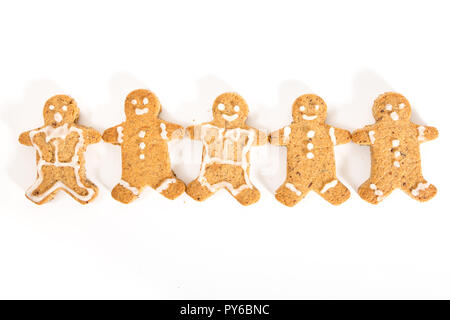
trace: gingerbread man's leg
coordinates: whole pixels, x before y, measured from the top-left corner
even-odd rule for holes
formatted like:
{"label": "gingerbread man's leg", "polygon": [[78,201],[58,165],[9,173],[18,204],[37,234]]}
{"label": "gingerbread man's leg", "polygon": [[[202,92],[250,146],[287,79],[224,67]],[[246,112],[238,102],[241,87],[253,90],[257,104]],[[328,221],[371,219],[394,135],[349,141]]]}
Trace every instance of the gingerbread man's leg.
{"label": "gingerbread man's leg", "polygon": [[380,177],[371,177],[359,187],[358,192],[361,198],[369,202],[369,203],[376,204],[380,202],[392,192],[394,188],[394,182],[390,175],[385,175]]}
{"label": "gingerbread man's leg", "polygon": [[64,184],[67,189],[63,189],[76,200],[81,203],[85,204],[91,200],[96,196],[98,191],[95,185],[85,179],[84,176],[80,176],[79,172],[75,169],[71,167],[63,167],[59,169],[61,169],[60,180],[62,184]]}
{"label": "gingerbread man's leg", "polygon": [[202,178],[200,177],[188,184],[186,188],[186,193],[195,200],[199,201],[203,201],[205,200],[214,194],[205,184],[201,182]]}
{"label": "gingerbread man's leg", "polygon": [[323,186],[319,186],[320,189],[316,190],[320,196],[329,202],[334,205],[338,205],[346,201],[350,196],[350,192],[347,187],[343,184],[335,177],[328,182],[324,183]]}
{"label": "gingerbread man's leg", "polygon": [[54,172],[55,166],[43,166],[38,174],[38,177],[35,183],[31,186],[29,188],[26,193],[27,198],[34,202],[40,204],[50,200],[50,194],[45,194],[53,187],[57,180],[55,179]]}
{"label": "gingerbread man's leg", "polygon": [[432,184],[428,182],[423,178],[420,167],[418,167],[408,174],[404,181],[402,181],[401,188],[402,190],[414,199],[422,202],[427,201],[434,197],[437,192],[437,188]]}
{"label": "gingerbread man's leg", "polygon": [[287,179],[284,184],[277,189],[275,193],[275,197],[278,201],[287,206],[291,207],[296,204],[306,196],[310,189],[308,188],[309,182],[304,181],[300,182],[296,181],[290,181],[290,179]]}
{"label": "gingerbread man's leg", "polygon": [[118,201],[126,204],[131,202],[135,200],[139,196],[141,188],[133,185],[128,182],[122,177],[122,180],[115,186],[111,192],[112,197],[116,200]]}
{"label": "gingerbread man's leg", "polygon": [[168,178],[162,179],[154,189],[162,195],[169,199],[173,200],[174,199],[181,195],[185,190],[185,185],[183,181],[175,177],[176,176],[172,173]]}
{"label": "gingerbread man's leg", "polygon": [[249,179],[248,174],[243,170],[245,169],[240,168],[242,171],[241,179],[238,179],[238,182],[234,181],[235,185],[233,188],[227,188],[227,189],[237,201],[243,205],[250,205],[257,202],[260,198],[260,193],[258,189],[252,185]]}

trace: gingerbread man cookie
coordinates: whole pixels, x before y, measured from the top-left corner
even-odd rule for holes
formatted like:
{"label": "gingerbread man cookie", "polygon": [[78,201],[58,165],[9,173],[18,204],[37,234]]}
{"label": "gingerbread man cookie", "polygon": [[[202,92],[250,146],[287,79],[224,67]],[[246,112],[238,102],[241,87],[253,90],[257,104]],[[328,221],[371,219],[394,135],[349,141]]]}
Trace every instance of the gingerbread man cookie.
{"label": "gingerbread man cookie", "polygon": [[267,143],[267,136],[262,132],[250,127],[245,123],[248,113],[248,106],[244,99],[236,93],[224,93],[216,98],[213,105],[213,121],[186,128],[188,133],[192,139],[201,140],[203,144],[203,157],[199,176],[187,186],[186,193],[196,200],[203,201],[220,189],[224,188],[243,205],[249,205],[258,201],[260,197],[259,191],[254,187],[249,178],[250,162],[250,147],[263,144]]}
{"label": "gingerbread man cookie", "polygon": [[126,121],[118,125],[108,129],[103,134],[103,141],[122,146],[122,179],[112,190],[113,198],[123,203],[129,203],[136,199],[145,186],[150,186],[169,199],[174,199],[183,193],[185,189],[184,183],[176,177],[171,168],[167,141],[184,137],[184,130],[182,126],[167,122],[158,118],[161,108],[158,98],[149,90],[140,89],[132,92],[126,97],[125,106]]}
{"label": "gingerbread man cookie", "polygon": [[270,141],[273,145],[287,146],[287,174],[286,181],[276,192],[275,199],[288,206],[293,206],[301,200],[311,190],[315,191],[326,200],[335,205],[341,204],[349,198],[351,192],[336,178],[336,173],[334,153],[334,146],[350,142],[351,136],[349,131],[331,126],[325,123],[327,112],[327,106],[323,99],[313,94],[306,94],[297,98],[292,107],[293,122],[287,126],[270,134]]}
{"label": "gingerbread man cookie", "polygon": [[432,198],[437,192],[436,187],[425,180],[422,175],[419,144],[437,138],[438,134],[437,128],[414,124],[410,121],[411,111],[410,103],[405,97],[397,93],[390,92],[380,95],[375,101],[372,110],[376,123],[355,131],[352,138],[355,143],[370,146],[372,167],[370,178],[359,187],[358,193],[365,200],[373,204],[379,203],[395,189],[400,188],[415,200],[426,201]]}
{"label": "gingerbread man cookie", "polygon": [[63,190],[80,203],[85,204],[96,198],[98,190],[96,186],[85,177],[85,162],[84,155],[87,145],[96,143],[100,141],[100,133],[93,129],[76,124],[79,117],[79,110],[74,99],[65,95],[56,95],[48,100],[45,104],[43,113],[45,126],[22,133],[19,138],[20,143],[28,146],[32,146],[36,149],[37,177],[36,182],[26,191],[26,197],[37,204],[42,204],[52,199],[59,190]]}

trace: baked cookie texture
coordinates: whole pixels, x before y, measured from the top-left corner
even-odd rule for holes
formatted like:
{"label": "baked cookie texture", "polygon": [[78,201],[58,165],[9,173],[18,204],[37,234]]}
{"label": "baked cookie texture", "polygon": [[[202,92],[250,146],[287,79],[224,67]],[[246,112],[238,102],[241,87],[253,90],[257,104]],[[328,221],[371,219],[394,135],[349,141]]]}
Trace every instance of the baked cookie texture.
{"label": "baked cookie texture", "polygon": [[184,130],[182,126],[159,119],[158,116],[161,111],[161,105],[155,94],[148,90],[140,89],[132,92],[126,97],[125,104],[126,121],[106,130],[103,134],[103,141],[121,146],[122,156],[122,179],[113,189],[111,193],[113,198],[123,203],[129,203],[136,199],[144,187],[150,186],[168,199],[175,199],[185,191],[185,184],[172,172],[167,142],[173,139],[181,139],[184,135]]}
{"label": "baked cookie texture", "polygon": [[269,139],[272,144],[287,147],[287,176],[285,182],[276,190],[275,198],[286,206],[293,206],[305,197],[309,191],[313,190],[333,205],[337,205],[346,201],[350,196],[349,190],[337,179],[336,174],[334,151],[334,146],[351,142],[351,135],[349,131],[331,126],[325,123],[327,112],[327,106],[323,99],[313,94],[306,94],[297,98],[292,107],[292,113],[293,121],[290,125],[271,133]]}
{"label": "baked cookie texture", "polygon": [[250,166],[250,147],[267,144],[267,136],[262,132],[247,125],[246,120],[249,112],[247,103],[238,93],[224,93],[216,98],[213,104],[213,121],[188,127],[187,132],[190,138],[202,141],[203,145],[203,152],[200,173],[197,179],[188,184],[186,193],[197,201],[203,201],[212,195],[220,189],[225,188],[241,205],[249,205],[258,201],[261,193],[254,187],[249,178]]}
{"label": "baked cookie texture", "polygon": [[437,190],[435,186],[426,181],[422,175],[419,145],[424,142],[438,138],[438,130],[433,127],[415,124],[410,121],[411,109],[409,101],[399,93],[389,92],[381,95],[375,100],[372,110],[376,122],[354,132],[352,138],[355,143],[370,146],[371,156],[371,171],[370,178],[359,187],[358,193],[365,200],[373,204],[379,203],[395,189],[400,188],[411,197],[419,201],[426,201],[430,199],[436,194]]}
{"label": "baked cookie texture", "polygon": [[45,104],[43,112],[44,126],[22,133],[19,138],[20,143],[27,146],[33,146],[36,150],[37,178],[35,182],[26,192],[26,197],[37,204],[42,204],[52,199],[59,190],[63,190],[73,198],[83,204],[90,202],[97,196],[98,188],[86,178],[84,153],[88,145],[101,141],[100,133],[91,128],[85,127],[77,124],[79,116],[79,109],[74,99],[66,95],[56,95],[49,99]]}

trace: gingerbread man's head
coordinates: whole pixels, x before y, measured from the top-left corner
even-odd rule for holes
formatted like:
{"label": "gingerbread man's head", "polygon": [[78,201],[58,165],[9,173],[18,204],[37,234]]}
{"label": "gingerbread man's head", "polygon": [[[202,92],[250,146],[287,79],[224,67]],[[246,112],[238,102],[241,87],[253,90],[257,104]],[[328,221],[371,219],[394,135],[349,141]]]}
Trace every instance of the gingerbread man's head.
{"label": "gingerbread man's head", "polygon": [[74,99],[69,96],[65,95],[56,95],[47,100],[44,107],[43,113],[45,125],[50,125],[56,127],[61,125],[74,123],[78,120],[79,114],[79,110],[76,103]]}
{"label": "gingerbread man's head", "polygon": [[381,95],[375,100],[372,110],[373,115],[376,121],[384,120],[383,121],[395,122],[403,120],[409,120],[411,115],[411,109],[409,101],[405,97],[400,94],[392,92],[388,92]]}
{"label": "gingerbread man's head", "polygon": [[323,99],[317,95],[311,94],[306,94],[297,98],[294,103],[292,107],[292,114],[294,122],[301,122],[322,123],[325,121],[327,114],[327,106]]}
{"label": "gingerbread man's head", "polygon": [[154,93],[148,90],[144,89],[138,89],[128,94],[125,101],[125,113],[128,120],[134,120],[138,121],[142,120],[155,119],[159,114],[161,110],[161,106],[159,100]]}
{"label": "gingerbread man's head", "polygon": [[220,123],[224,125],[238,126],[243,125],[247,118],[248,114],[248,106],[245,100],[241,96],[236,93],[224,93],[217,97],[214,102],[213,107],[213,116],[215,121]]}

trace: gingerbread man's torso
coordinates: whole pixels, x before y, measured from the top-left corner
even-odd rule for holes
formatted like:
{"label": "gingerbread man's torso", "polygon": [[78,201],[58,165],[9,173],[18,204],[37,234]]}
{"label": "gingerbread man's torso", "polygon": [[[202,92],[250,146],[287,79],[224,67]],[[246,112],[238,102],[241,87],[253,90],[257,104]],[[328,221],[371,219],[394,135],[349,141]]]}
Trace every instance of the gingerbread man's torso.
{"label": "gingerbread man's torso", "polygon": [[216,126],[212,124],[203,124],[200,130],[200,137],[203,144],[203,158],[201,166],[200,174],[198,179],[203,186],[207,187],[210,191],[215,192],[221,187],[225,187],[234,194],[238,193],[244,188],[251,188],[252,185],[249,179],[249,171],[250,149],[255,139],[255,134],[252,130],[244,128],[227,128]]}
{"label": "gingerbread man's torso", "polygon": [[411,168],[421,174],[420,152],[419,147],[420,135],[421,129],[414,124],[408,121],[389,126],[379,124],[375,124],[366,128],[370,139],[370,143],[372,158],[372,162],[371,179],[378,180],[389,174],[396,185],[393,187],[399,187],[406,177],[411,174]]}
{"label": "gingerbread man's torso", "polygon": [[334,146],[336,143],[336,138],[334,137],[333,128],[326,125],[320,126],[309,126],[305,124],[296,124],[294,123],[284,129],[284,139],[287,140],[287,174],[289,181],[302,181],[302,183],[309,181],[313,184],[318,180],[313,178],[319,175],[326,180],[335,176],[335,169]]}
{"label": "gingerbread man's torso", "polygon": [[171,175],[171,171],[167,141],[167,133],[164,122],[158,121],[153,121],[151,122],[134,122],[130,123],[126,122],[117,127],[118,139],[122,149],[123,179],[135,186],[155,185],[161,181],[161,177],[165,177]]}
{"label": "gingerbread man's torso", "polygon": [[73,165],[82,157],[85,146],[83,139],[83,134],[82,130],[72,125],[65,124],[58,127],[47,126],[30,132],[30,139],[36,150],[38,164],[43,165],[64,166]]}

